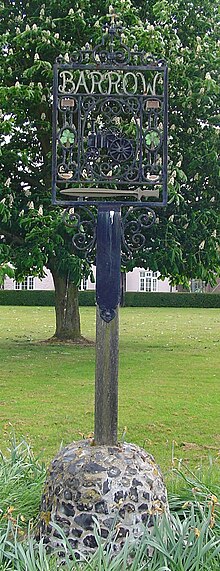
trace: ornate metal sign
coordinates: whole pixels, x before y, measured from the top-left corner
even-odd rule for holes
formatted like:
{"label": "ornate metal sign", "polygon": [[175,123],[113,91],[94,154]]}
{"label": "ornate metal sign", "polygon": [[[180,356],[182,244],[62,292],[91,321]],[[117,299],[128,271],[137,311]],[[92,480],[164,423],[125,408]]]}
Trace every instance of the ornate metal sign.
{"label": "ornate metal sign", "polygon": [[167,198],[167,64],[162,60],[157,60],[135,47],[131,49],[121,41],[122,29],[114,23],[104,28],[102,42],[93,48],[87,44],[85,48],[72,54],[67,62],[65,58],[59,57],[54,67],[54,84],[53,101],[54,109],[53,140],[53,203],[64,205],[96,204],[107,200],[111,204],[116,200],[120,204],[147,206],[165,205]]}
{"label": "ornate metal sign", "polygon": [[96,297],[97,305],[96,350],[95,431],[95,444],[117,445],[118,383],[118,309],[121,293],[120,271],[121,267],[121,249],[123,258],[132,257],[136,251],[146,246],[146,235],[157,219],[152,207],[165,206],[167,200],[167,64],[162,60],[157,60],[135,46],[131,49],[122,42],[121,28],[115,24],[114,15],[111,25],[105,26],[101,43],[93,48],[88,44],[69,58],[58,57],[54,68],[53,111],[53,149],[52,182],[53,204],[65,205],[64,222],[72,230],[73,252],[90,260],[96,255]]}

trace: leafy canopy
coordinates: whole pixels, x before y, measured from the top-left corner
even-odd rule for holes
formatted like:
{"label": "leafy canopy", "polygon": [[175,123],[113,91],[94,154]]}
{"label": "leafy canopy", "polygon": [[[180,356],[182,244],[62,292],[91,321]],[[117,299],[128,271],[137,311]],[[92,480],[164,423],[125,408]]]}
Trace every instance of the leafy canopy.
{"label": "leafy canopy", "polygon": [[[88,275],[89,265],[73,255],[69,232],[64,226],[60,209],[52,208],[50,195],[51,179],[51,120],[52,64],[59,54],[69,54],[78,46],[82,47],[88,41],[97,42],[100,36],[102,24],[113,9],[110,2],[102,0],[62,0],[58,3],[50,0],[43,4],[38,0],[5,0],[1,5],[0,28],[0,104],[2,125],[0,139],[0,234],[4,237],[0,246],[0,263],[11,260],[16,266],[16,277],[21,278],[28,273],[43,273],[43,265],[49,266],[52,259],[61,274],[67,272],[75,284],[80,282],[82,274]],[[128,270],[137,265],[158,269],[163,276],[169,276],[172,282],[183,282],[195,276],[209,282],[219,273],[219,221],[218,102],[219,90],[217,78],[219,64],[218,45],[218,0],[162,0],[146,2],[142,0],[115,0],[114,9],[124,26],[124,41],[131,45],[135,43],[149,52],[167,58],[169,65],[169,121],[170,125],[169,148],[169,207],[159,215],[159,223],[148,231],[146,248],[136,253],[127,266]]]}

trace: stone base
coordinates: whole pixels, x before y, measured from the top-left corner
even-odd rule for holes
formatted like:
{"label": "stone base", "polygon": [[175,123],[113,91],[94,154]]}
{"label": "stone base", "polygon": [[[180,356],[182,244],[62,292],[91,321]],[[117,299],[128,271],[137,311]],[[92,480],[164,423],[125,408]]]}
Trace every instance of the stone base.
{"label": "stone base", "polygon": [[95,446],[91,439],[72,443],[60,451],[53,461],[49,471],[42,499],[39,528],[39,536],[52,548],[60,546],[59,535],[50,523],[55,522],[61,527],[78,557],[80,552],[86,554],[93,552],[97,546],[94,532],[95,520],[99,525],[101,536],[106,540],[111,530],[111,541],[116,551],[120,550],[127,536],[133,541],[142,535],[144,526],[153,527],[155,514],[161,514],[168,511],[167,495],[161,472],[153,457],[143,449],[133,444],[123,443],[117,446]]}

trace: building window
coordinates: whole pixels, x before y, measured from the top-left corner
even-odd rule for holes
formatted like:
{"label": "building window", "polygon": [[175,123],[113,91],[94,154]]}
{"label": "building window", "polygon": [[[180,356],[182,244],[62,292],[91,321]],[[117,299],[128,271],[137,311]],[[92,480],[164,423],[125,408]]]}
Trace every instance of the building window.
{"label": "building window", "polygon": [[83,277],[82,281],[81,279],[81,283],[79,287],[79,290],[82,290],[80,291],[84,290],[84,291],[88,289],[88,282],[86,277]]}
{"label": "building window", "polygon": [[158,272],[153,272],[149,270],[145,271],[140,271],[139,276],[139,290],[145,292],[157,292],[158,290]]}
{"label": "building window", "polygon": [[22,282],[19,282],[15,281],[14,284],[14,289],[17,290],[34,290],[34,277],[32,276],[26,276]]}
{"label": "building window", "polygon": [[190,288],[192,293],[204,293],[205,291],[205,282],[199,279],[192,279],[191,282],[191,288]]}

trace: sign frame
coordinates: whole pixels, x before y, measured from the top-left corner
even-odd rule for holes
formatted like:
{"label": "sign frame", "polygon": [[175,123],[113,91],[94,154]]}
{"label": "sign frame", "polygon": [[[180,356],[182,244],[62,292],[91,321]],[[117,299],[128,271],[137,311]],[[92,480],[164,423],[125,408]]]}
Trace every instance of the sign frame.
{"label": "sign frame", "polygon": [[[113,23],[104,27],[102,41],[93,48],[87,44],[84,49],[74,52],[68,61],[60,56],[54,65],[53,94],[53,142],[52,165],[52,204],[64,206],[98,206],[102,204],[143,207],[164,207],[167,203],[167,165],[168,153],[167,149],[168,129],[168,66],[164,60],[154,58],[136,46],[131,49],[121,41],[121,28]],[[135,106],[134,121],[137,133],[136,140],[126,135],[131,119],[131,112],[127,112],[128,120],[126,125],[126,110],[132,109],[131,104]],[[103,160],[110,173],[115,172],[120,175],[95,176],[102,167]],[[107,124],[102,131],[96,124],[92,117],[93,112],[97,122],[104,116]],[[124,132],[111,127],[111,122],[117,120],[123,124]],[[90,103],[88,118],[89,130],[85,122],[85,101]],[[68,153],[72,160],[77,176],[67,165]],[[162,84],[159,95],[156,92],[158,75]],[[82,178],[82,155],[84,161],[86,176]],[[122,110],[122,119],[119,113],[114,115],[114,107]],[[59,164],[59,151],[65,160]],[[143,125],[143,119],[148,122],[147,131]],[[61,200],[59,196],[59,188],[63,186]],[[72,152],[74,138],[77,142]],[[148,82],[146,73],[152,79]],[[73,183],[73,187],[69,188],[69,183]],[[146,168],[150,171],[145,174]]]}

